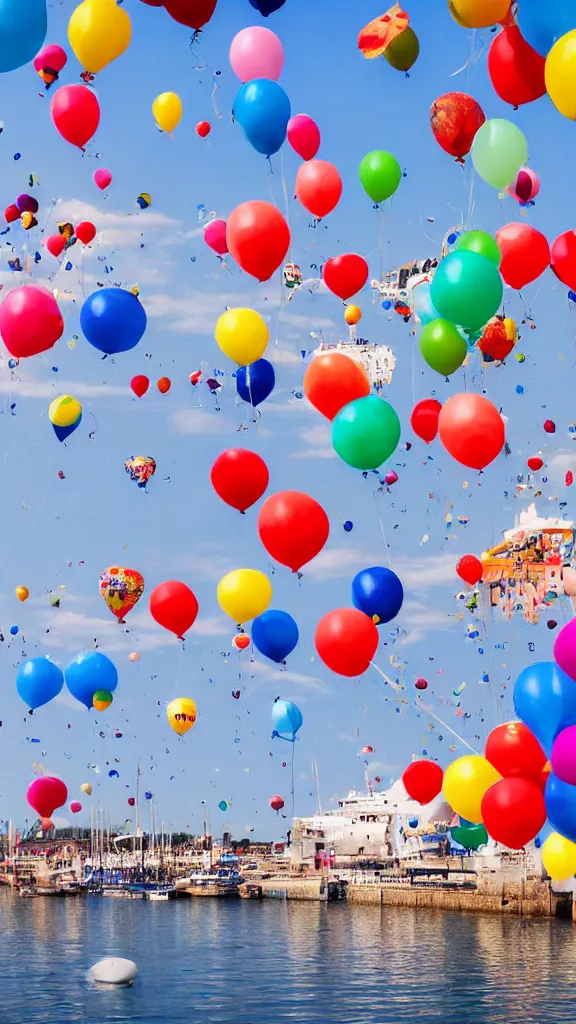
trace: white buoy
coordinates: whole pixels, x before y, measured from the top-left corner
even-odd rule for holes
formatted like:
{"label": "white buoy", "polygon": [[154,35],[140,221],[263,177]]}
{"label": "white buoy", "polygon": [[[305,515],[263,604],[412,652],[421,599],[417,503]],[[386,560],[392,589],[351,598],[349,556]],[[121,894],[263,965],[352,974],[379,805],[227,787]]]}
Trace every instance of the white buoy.
{"label": "white buoy", "polygon": [[128,959],[117,957],[111,957],[102,960],[95,964],[88,972],[87,977],[92,981],[104,984],[113,985],[131,985],[137,974],[137,967],[135,963]]}

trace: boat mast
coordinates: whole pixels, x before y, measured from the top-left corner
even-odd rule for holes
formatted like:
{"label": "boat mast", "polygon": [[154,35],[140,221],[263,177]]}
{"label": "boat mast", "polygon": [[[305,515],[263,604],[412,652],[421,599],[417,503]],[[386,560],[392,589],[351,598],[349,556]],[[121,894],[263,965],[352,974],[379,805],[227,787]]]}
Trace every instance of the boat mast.
{"label": "boat mast", "polygon": [[312,762],[312,777],[316,783],[317,811],[318,815],[322,815],[322,809],[320,792],[319,781],[318,768],[316,759],[314,758]]}

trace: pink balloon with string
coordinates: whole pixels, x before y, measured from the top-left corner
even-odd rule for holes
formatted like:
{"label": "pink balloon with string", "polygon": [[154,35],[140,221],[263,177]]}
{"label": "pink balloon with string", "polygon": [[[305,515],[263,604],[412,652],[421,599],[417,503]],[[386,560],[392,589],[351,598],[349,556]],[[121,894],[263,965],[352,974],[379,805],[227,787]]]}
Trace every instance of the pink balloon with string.
{"label": "pink balloon with string", "polygon": [[93,175],[93,179],[98,188],[103,191],[111,184],[112,180],[111,172],[107,169],[103,168],[98,168]]}
{"label": "pink balloon with string", "polygon": [[204,239],[207,245],[214,250],[217,254],[221,256],[229,252],[226,239],[226,221],[222,220],[214,220],[207,224],[204,230]]}

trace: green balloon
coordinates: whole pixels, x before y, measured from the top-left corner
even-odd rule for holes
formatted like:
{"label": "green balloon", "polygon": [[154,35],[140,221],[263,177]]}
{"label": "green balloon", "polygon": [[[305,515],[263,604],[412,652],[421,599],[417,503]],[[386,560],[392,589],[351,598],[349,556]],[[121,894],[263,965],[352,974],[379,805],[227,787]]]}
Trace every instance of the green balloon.
{"label": "green balloon", "polygon": [[420,52],[420,46],[418,38],[410,26],[408,26],[389,44],[384,51],[383,55],[389,64],[397,70],[406,72],[415,64]]}
{"label": "green balloon", "polygon": [[475,252],[485,257],[499,267],[501,262],[502,256],[501,252],[495,239],[489,233],[479,230],[474,230],[461,235],[458,239],[455,246],[455,250]]}
{"label": "green balloon", "polygon": [[472,826],[451,828],[450,832],[452,840],[468,850],[477,850],[480,846],[488,844],[488,836],[487,831],[484,825],[480,824]]}
{"label": "green balloon", "polygon": [[430,290],[431,301],[439,316],[468,329],[477,330],[486,324],[499,308],[503,297],[503,285],[500,273],[495,264],[485,257],[475,252],[460,250],[451,253],[441,261],[433,277]]}
{"label": "green balloon", "polygon": [[336,416],[332,425],[332,442],[337,453],[348,465],[361,470],[371,470],[379,468],[382,464],[395,450],[399,442],[401,429],[398,417],[391,405],[376,396],[367,396],[353,401],[344,406]]}
{"label": "green balloon", "polygon": [[359,172],[360,180],[365,191],[374,203],[379,203],[391,197],[396,191],[401,181],[402,173],[399,163],[393,155],[385,151],[374,151],[367,154],[360,163]]}
{"label": "green balloon", "polygon": [[486,121],[475,135],[472,148],[472,162],[477,172],[484,181],[498,189],[503,189],[514,181],[519,171],[528,161],[528,144],[524,133],[513,123],[505,119],[496,118]]}
{"label": "green balloon", "polygon": [[468,351],[468,347],[454,323],[448,320],[438,318],[425,325],[420,336],[420,348],[422,356],[431,368],[444,376],[448,376],[457,370],[463,363]]}

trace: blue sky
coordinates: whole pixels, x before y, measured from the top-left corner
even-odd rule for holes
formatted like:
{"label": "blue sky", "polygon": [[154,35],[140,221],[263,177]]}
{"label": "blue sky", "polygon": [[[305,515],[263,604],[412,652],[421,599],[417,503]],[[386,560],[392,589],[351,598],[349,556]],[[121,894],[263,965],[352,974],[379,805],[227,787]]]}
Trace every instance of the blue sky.
{"label": "blue sky", "polygon": [[[542,177],[542,193],[527,218],[551,239],[573,226],[573,128],[545,98],[515,113],[496,98],[486,72],[489,31],[473,35],[456,26],[443,6],[415,0],[407,6],[421,43],[421,57],[408,78],[379,61],[364,61],[356,47],[357,31],[382,11],[370,1],[291,0],[265,23],[283,39],[286,61],[281,81],[296,112],[309,113],[322,129],[321,156],[337,164],[345,184],[339,208],[317,229],[291,196],[299,160],[286,146],[270,165],[252,150],[229,115],[238,85],[226,58],[235,32],[261,20],[247,0],[220,0],[216,14],[192,51],[187,29],[137,0],[124,0],[134,27],[129,52],[97,77],[102,126],[84,158],[57,135],[31,65],[3,79],[2,196],[6,207],[37,173],[42,221],[93,219],[99,243],[69,274],[45,254],[33,277],[61,290],[67,330],[55,349],[11,371],[0,364],[3,452],[3,548],[0,623],[4,636],[17,623],[21,635],[1,645],[0,818],[30,816],[24,797],[36,763],[67,781],[71,800],[86,780],[114,822],[124,822],[140,756],[144,787],[155,793],[158,820],[199,831],[206,799],[216,834],[228,825],[236,835],[280,836],[287,824],[267,807],[270,795],[290,791],[287,745],[270,740],[270,709],[276,694],[295,701],[305,714],[296,753],[296,811],[307,814],[316,806],[311,761],[317,759],[323,803],[363,780],[362,744],[374,746],[369,772],[386,782],[424,749],[445,764],[464,749],[438,724],[413,707],[415,678],[426,676],[431,710],[479,749],[489,727],[512,716],[511,681],[530,660],[550,658],[553,635],[544,627],[489,619],[477,643],[466,640],[454,568],[459,555],[488,548],[526,503],[513,491],[528,454],[544,451],[550,478],[539,505],[540,514],[557,514],[555,495],[571,504],[563,474],[572,464],[574,329],[564,288],[549,271],[523,294],[537,328],[521,327],[525,361],[481,372],[475,360],[446,383],[423,364],[411,328],[379,306],[368,289],[361,296],[363,337],[393,346],[398,364],[388,396],[403,422],[402,444],[387,466],[400,474],[392,493],[383,493],[332,455],[327,424],[306,402],[293,399],[304,375],[299,349],[312,349],[310,331],[343,338],[342,306],[334,296],[300,290],[288,305],[278,277],[260,287],[232,265],[227,272],[203,243],[198,205],[225,217],[242,200],[271,198],[285,212],[284,181],[293,237],[291,255],[308,277],[329,256],[356,250],[369,259],[371,278],[408,260],[438,254],[443,234],[471,209],[470,225],[492,231],[521,213],[512,199],[501,201],[493,190],[452,161],[436,144],[429,129],[428,110],[435,97],[454,88],[472,92],[489,116],[508,116],[527,132],[531,164]],[[209,482],[209,468],[221,450],[242,444],[263,455],[272,474],[269,493],[295,487],[320,500],[332,522],[328,546],[299,581],[281,567],[275,568],[273,607],[289,610],[300,626],[301,642],[284,672],[230,648],[234,628],[216,604],[216,584],[225,572],[244,565],[271,572],[270,561],[257,539],[256,509],[241,518],[217,499]],[[395,693],[375,671],[354,682],[331,674],[314,655],[314,628],[325,611],[350,604],[350,581],[360,567],[389,564],[403,580],[407,599],[395,629],[383,627],[377,660],[382,670],[407,688]],[[408,417],[415,401],[433,394],[441,400],[464,389],[484,390],[508,418],[509,458],[502,456],[480,476],[455,464],[437,443],[428,449],[411,434]],[[89,713],[65,694],[29,719],[13,685],[21,657],[48,654],[64,665],[79,651],[92,647],[94,638],[120,669],[120,685],[109,713]],[[237,406],[231,366],[213,341],[214,324],[227,305],[253,305],[271,319],[270,357],[276,365],[277,386],[255,425],[246,406]],[[200,615],[181,657],[177,642],[150,619],[145,596],[122,629],[97,593],[100,570],[118,562],[143,572],[148,592],[163,579],[182,578],[199,597]],[[149,320],[145,337],[134,351],[103,361],[80,335],[78,309],[99,281],[139,286]],[[394,152],[407,174],[380,218],[358,184],[357,167],[365,152],[381,148]],[[46,415],[51,398],[69,391],[83,402],[84,422],[65,447],[56,441]],[[181,94],[185,115],[172,140],[156,132],[150,108],[155,95],[169,89]],[[199,722],[183,741],[170,731],[162,705],[174,696],[191,696],[198,704]],[[130,482],[122,465],[133,454],[152,455],[159,467],[145,494]],[[172,378],[172,391],[134,400],[128,384],[135,373]],[[50,10],[48,41],[67,46],[66,25],[74,4],[67,0]],[[225,370],[218,412],[205,386],[191,390],[189,373]],[[107,166],[115,179],[105,199],[91,181],[96,167]],[[39,228],[27,239],[15,229],[2,241],[40,249]],[[522,298],[506,290],[506,311],[521,321],[526,313]],[[466,680],[460,706],[471,718],[457,718],[451,691]],[[206,118],[214,128],[207,142],[196,138],[194,126]],[[134,201],[141,191],[151,192],[153,207],[140,213]],[[80,69],[72,54],[61,81],[74,82]],[[46,592],[63,586],[61,608],[52,610]],[[19,606],[13,588],[22,584],[30,588],[30,601]],[[13,286],[3,249],[1,281]],[[546,417],[558,423],[553,437],[541,429]],[[571,611],[564,601],[553,615],[561,622]],[[77,823],[88,823],[88,799]],[[471,517],[467,528],[456,523],[459,514]],[[135,666],[127,658],[134,649],[142,655]]]}

